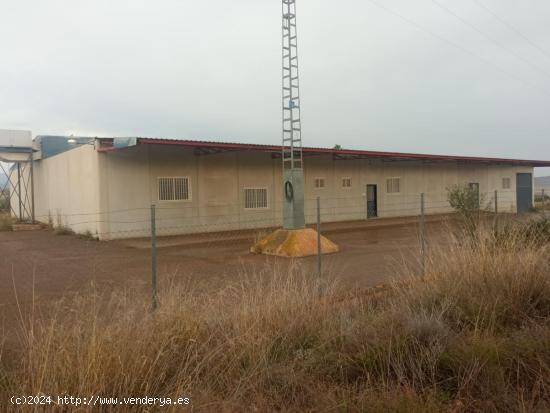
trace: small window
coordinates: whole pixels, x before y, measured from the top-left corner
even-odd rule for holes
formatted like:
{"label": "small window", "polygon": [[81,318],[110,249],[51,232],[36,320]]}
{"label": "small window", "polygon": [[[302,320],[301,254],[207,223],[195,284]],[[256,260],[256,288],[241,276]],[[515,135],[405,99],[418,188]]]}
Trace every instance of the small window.
{"label": "small window", "polygon": [[342,177],[342,187],[345,188],[351,188],[352,186],[352,179],[348,177],[344,177],[343,179]]}
{"label": "small window", "polygon": [[502,179],[502,188],[505,189],[510,189],[511,187],[511,178],[507,177]]}
{"label": "small window", "polygon": [[396,193],[400,193],[400,178],[389,178],[386,180],[387,184],[387,193],[389,194]]}
{"label": "small window", "polygon": [[190,195],[189,178],[185,177],[162,177],[158,179],[158,201],[182,201],[190,199]]}
{"label": "small window", "polygon": [[244,191],[245,205],[245,209],[268,209],[268,203],[267,188],[245,188]]}
{"label": "small window", "polygon": [[325,179],[323,178],[315,178],[315,188],[317,189],[321,189],[325,188]]}

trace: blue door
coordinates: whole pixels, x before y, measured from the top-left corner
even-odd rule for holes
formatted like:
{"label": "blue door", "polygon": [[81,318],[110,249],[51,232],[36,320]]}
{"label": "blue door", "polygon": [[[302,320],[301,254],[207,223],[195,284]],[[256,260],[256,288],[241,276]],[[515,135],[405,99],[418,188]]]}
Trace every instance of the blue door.
{"label": "blue door", "polygon": [[532,174],[528,173],[518,173],[516,181],[517,203],[517,213],[525,213],[530,211],[533,207],[532,203],[533,195],[533,183]]}
{"label": "blue door", "polygon": [[367,218],[373,218],[377,217],[377,186],[375,185],[367,185]]}

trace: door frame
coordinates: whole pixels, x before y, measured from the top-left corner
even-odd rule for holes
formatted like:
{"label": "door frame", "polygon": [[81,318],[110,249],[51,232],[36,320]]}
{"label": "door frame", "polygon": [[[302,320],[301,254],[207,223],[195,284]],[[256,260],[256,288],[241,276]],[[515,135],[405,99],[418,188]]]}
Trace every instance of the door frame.
{"label": "door frame", "polygon": [[[366,187],[366,197],[367,219],[379,218],[378,217],[378,185],[376,184],[367,184]],[[369,201],[369,188],[373,188],[374,192],[374,201]],[[374,202],[374,210],[372,214],[370,207],[369,209],[369,207],[369,202]]]}
{"label": "door frame", "polygon": [[477,208],[478,210],[481,209],[480,187],[480,186],[479,182],[470,182],[469,181],[468,186],[470,189],[471,190],[475,188],[476,192],[477,202]]}
{"label": "door frame", "polygon": [[[533,173],[527,172],[516,173],[516,210],[517,214],[529,212],[529,209],[533,207],[534,184],[533,183]],[[530,181],[529,190],[530,188],[529,201],[529,208],[524,211],[520,211],[520,189],[525,189],[527,188],[519,186],[520,176],[525,175],[530,177],[529,183]]]}

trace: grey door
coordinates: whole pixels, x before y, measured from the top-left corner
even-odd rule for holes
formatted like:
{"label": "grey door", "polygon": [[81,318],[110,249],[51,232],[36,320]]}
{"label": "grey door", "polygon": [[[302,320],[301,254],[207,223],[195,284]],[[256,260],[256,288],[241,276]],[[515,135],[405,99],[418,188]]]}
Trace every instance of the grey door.
{"label": "grey door", "polygon": [[476,199],[475,202],[475,208],[478,209],[480,208],[480,192],[479,183],[469,183],[469,187],[475,194]]}
{"label": "grey door", "polygon": [[377,185],[367,185],[367,218],[372,218],[377,217]]}
{"label": "grey door", "polygon": [[517,213],[525,213],[530,211],[532,207],[533,189],[532,185],[533,183],[532,174],[528,173],[518,173],[516,181],[517,203]]}

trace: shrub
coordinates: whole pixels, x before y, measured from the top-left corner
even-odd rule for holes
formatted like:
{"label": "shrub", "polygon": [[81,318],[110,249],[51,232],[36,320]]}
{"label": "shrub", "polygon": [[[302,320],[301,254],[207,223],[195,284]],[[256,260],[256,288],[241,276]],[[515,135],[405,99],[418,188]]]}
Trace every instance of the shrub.
{"label": "shrub", "polygon": [[494,242],[499,244],[498,247],[500,248],[507,245],[522,245],[526,248],[533,247],[546,244],[550,242],[550,220],[542,215],[531,217],[522,222],[517,222],[508,220],[504,220],[499,226],[494,228]]}
{"label": "shrub", "polygon": [[97,241],[99,239],[97,235],[91,234],[93,233],[89,230],[87,230],[81,233],[78,233],[78,237],[82,239],[89,240]]}
{"label": "shrub", "polygon": [[0,191],[0,213],[7,212],[11,211],[10,210],[10,204],[9,197],[9,193]]}
{"label": "shrub", "polygon": [[447,195],[449,203],[455,210],[465,215],[469,215],[479,211],[483,201],[478,191],[468,185],[455,185],[447,188]]}
{"label": "shrub", "polygon": [[54,230],[54,233],[57,235],[73,235],[75,234],[73,230],[69,227],[68,226],[60,225],[61,226],[57,226]]}
{"label": "shrub", "polygon": [[[543,201],[543,197],[542,194],[535,194],[535,202],[541,202]],[[544,196],[545,203],[546,202],[550,201],[550,195],[546,194]]]}
{"label": "shrub", "polygon": [[467,184],[462,185],[455,185],[447,188],[447,198],[450,205],[459,215],[461,219],[463,227],[471,234],[474,234],[480,222],[481,214],[481,207],[485,201],[484,197],[480,195],[478,189],[476,189]]}
{"label": "shrub", "polygon": [[17,221],[8,213],[4,213],[0,212],[0,231],[11,231],[13,224]]}

